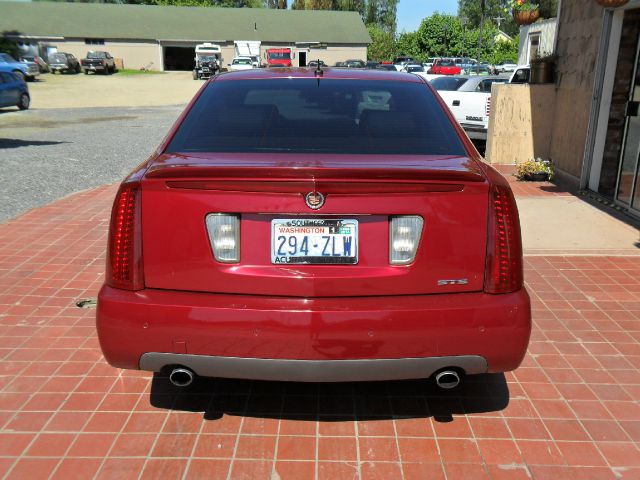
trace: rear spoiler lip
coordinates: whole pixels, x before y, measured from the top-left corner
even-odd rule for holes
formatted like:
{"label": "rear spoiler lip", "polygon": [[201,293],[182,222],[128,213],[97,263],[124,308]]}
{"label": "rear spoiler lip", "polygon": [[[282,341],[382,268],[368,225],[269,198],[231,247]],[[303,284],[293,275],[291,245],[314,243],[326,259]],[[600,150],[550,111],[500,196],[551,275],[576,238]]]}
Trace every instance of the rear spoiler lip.
{"label": "rear spoiler lip", "polygon": [[182,155],[176,156],[161,155],[152,163],[146,173],[145,178],[167,178],[250,179],[254,180],[267,179],[275,179],[283,181],[317,180],[383,181],[392,180],[400,182],[416,183],[434,181],[473,182],[486,182],[487,178],[476,160],[465,157],[438,157],[400,161],[395,165],[385,164],[378,158],[369,162],[360,160],[349,164],[345,157],[333,159],[328,156],[319,156],[315,159],[306,159],[306,163],[295,167],[280,156],[259,160],[255,154],[250,158],[237,159],[226,158],[222,159],[189,158]]}

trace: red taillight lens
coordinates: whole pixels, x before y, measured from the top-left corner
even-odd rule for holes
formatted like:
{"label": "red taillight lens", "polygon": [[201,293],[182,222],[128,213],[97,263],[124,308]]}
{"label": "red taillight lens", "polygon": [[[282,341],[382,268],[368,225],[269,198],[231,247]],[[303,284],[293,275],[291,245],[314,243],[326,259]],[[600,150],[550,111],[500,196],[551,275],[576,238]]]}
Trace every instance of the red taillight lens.
{"label": "red taillight lens", "polygon": [[142,263],[141,224],[140,220],[141,206],[141,190],[138,181],[121,185],[115,200],[112,211],[107,254],[107,262],[106,283],[112,287],[130,290],[141,290],[144,286]]}
{"label": "red taillight lens", "polygon": [[491,187],[490,194],[488,234],[485,280],[485,293],[496,294],[509,293],[521,289],[523,284],[523,267],[521,237],[518,212],[515,200],[509,186],[496,185]]}

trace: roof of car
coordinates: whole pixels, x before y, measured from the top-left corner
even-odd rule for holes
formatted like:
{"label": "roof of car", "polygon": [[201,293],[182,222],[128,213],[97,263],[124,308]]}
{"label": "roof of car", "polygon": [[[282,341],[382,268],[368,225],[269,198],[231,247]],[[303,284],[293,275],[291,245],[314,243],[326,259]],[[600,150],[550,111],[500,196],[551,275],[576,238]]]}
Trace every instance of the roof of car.
{"label": "roof of car", "polygon": [[[316,74],[316,68],[292,67],[273,67],[266,69],[256,69],[241,71],[226,72],[212,78],[212,81],[252,80],[259,79],[290,78],[318,78]],[[406,82],[421,83],[424,81],[419,77],[410,73],[394,72],[385,70],[369,69],[359,69],[337,68],[326,67],[322,68],[323,74],[321,78],[328,79],[347,79],[370,80],[384,80]]]}

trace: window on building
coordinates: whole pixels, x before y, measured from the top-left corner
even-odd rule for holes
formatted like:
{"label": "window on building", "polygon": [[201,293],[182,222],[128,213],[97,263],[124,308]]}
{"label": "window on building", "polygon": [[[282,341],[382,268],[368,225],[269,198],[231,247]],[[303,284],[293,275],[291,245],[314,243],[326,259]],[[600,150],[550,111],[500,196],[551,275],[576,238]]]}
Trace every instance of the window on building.
{"label": "window on building", "polygon": [[104,45],[105,43],[104,39],[97,39],[89,38],[85,38],[85,44],[90,45]]}
{"label": "window on building", "polygon": [[540,45],[540,33],[530,34],[529,39],[529,49],[528,62],[535,58],[539,55]]}

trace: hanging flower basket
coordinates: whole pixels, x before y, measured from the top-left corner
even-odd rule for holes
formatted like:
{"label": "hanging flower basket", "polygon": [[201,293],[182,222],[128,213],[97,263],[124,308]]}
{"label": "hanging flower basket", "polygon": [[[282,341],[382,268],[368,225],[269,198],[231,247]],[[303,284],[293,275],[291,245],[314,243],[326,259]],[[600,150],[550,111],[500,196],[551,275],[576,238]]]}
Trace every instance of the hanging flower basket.
{"label": "hanging flower basket", "polygon": [[540,18],[540,14],[538,8],[531,10],[518,10],[516,9],[512,10],[513,17],[515,22],[519,25],[528,25],[533,23]]}
{"label": "hanging flower basket", "polygon": [[624,5],[630,1],[628,0],[596,0],[597,3],[606,8],[616,8],[621,6]]}

